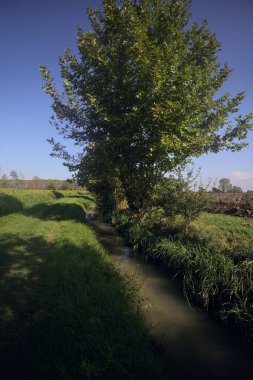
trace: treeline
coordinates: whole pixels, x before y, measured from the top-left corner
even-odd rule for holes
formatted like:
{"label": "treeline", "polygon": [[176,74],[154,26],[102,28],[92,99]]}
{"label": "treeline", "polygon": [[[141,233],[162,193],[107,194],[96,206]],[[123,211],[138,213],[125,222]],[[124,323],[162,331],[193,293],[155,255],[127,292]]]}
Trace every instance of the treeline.
{"label": "treeline", "polygon": [[75,190],[80,188],[75,180],[68,180],[46,179],[42,179],[36,176],[29,180],[24,179],[23,176],[19,176],[16,171],[11,171],[9,178],[5,173],[0,180],[0,188],[11,188],[30,189],[37,190],[35,189],[46,190]]}

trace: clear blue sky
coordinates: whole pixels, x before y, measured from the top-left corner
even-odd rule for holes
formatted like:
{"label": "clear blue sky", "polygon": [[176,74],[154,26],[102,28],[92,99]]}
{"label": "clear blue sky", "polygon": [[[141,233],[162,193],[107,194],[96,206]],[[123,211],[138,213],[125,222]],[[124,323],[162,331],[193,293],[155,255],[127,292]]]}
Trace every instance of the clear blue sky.
{"label": "clear blue sky", "polygon": [[[79,24],[85,31],[90,27],[86,15],[86,7],[100,4],[99,0],[13,0],[0,2],[0,46],[1,50],[0,75],[0,176],[4,173],[8,174],[14,169],[23,174],[26,180],[36,175],[42,178],[52,178],[67,179],[70,175],[60,160],[49,157],[51,149],[46,139],[57,134],[47,122],[52,114],[50,98],[41,90],[42,81],[39,72],[39,67],[42,63],[50,68],[54,76],[59,77],[58,63],[58,56],[63,53],[69,47],[76,51],[76,28]],[[239,110],[243,114],[253,112],[253,0],[192,0],[192,19],[199,22],[204,19],[208,20],[210,30],[217,35],[218,40],[222,42],[221,62],[227,62],[234,71],[224,87],[224,92],[229,91],[232,95],[242,90],[246,91],[246,97]],[[202,168],[201,172],[204,180],[209,177],[213,180],[228,176],[234,184],[241,186],[244,190],[253,189],[253,133],[248,136],[249,146],[240,152],[235,153],[223,152],[216,155],[210,154],[196,160],[196,166]]]}

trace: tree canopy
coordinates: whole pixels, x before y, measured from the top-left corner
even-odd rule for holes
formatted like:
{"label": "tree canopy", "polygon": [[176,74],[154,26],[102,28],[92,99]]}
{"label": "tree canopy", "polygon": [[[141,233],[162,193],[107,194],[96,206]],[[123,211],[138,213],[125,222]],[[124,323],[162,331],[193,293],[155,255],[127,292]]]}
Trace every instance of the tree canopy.
{"label": "tree canopy", "polygon": [[208,152],[218,152],[224,149],[234,151],[239,150],[246,145],[244,141],[251,126],[251,114],[243,116],[238,114],[238,107],[244,96],[243,91],[233,96],[227,93],[217,96],[218,92],[231,73],[228,65],[219,65],[218,55],[221,45],[209,30],[206,20],[200,25],[190,22],[189,0],[103,0],[100,9],[87,9],[92,29],[86,33],[79,28],[77,34],[78,58],[69,49],[59,59],[63,88],[62,92],[57,91],[54,80],[45,66],[41,66],[41,73],[45,81],[44,90],[53,97],[54,116],[52,122],[63,137],[73,140],[82,150],[80,155],[74,159],[60,144],[51,139],[55,155],[62,157],[70,170],[76,171],[79,181],[92,185],[98,192],[114,194],[119,187],[128,201],[130,208],[138,210],[142,207],[144,200],[151,196],[154,186],[169,172],[187,163],[190,158],[199,156]]}

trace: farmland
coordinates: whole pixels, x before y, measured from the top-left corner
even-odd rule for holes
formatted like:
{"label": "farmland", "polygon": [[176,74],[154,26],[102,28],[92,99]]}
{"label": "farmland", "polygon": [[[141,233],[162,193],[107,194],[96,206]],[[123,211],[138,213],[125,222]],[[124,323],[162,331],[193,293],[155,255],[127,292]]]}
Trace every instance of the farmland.
{"label": "farmland", "polygon": [[247,217],[253,216],[253,191],[249,191],[245,193],[217,193],[213,192],[207,193],[207,201],[206,210],[211,212],[218,213],[222,213],[229,214],[237,216],[249,216]]}
{"label": "farmland", "polygon": [[121,277],[87,225],[84,216],[86,211],[94,208],[94,200],[90,195],[83,192],[52,191],[4,190],[0,194],[0,262],[1,266],[0,295],[0,355],[1,377],[5,379],[77,379],[81,378],[94,379],[122,379],[126,378],[139,379],[144,377],[148,379],[163,378],[162,365],[154,354],[139,315],[139,299],[135,288],[130,281]]}

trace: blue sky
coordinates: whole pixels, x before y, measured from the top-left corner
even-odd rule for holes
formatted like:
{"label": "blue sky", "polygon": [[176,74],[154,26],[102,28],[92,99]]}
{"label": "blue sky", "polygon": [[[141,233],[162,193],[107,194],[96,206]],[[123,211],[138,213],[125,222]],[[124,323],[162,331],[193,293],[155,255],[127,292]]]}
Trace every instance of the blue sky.
{"label": "blue sky", "polygon": [[[0,2],[0,46],[1,50],[0,77],[0,176],[4,173],[8,174],[14,169],[28,179],[36,175],[42,178],[54,178],[65,179],[70,177],[69,173],[60,160],[49,157],[51,149],[46,139],[57,134],[47,122],[52,114],[50,98],[41,90],[42,81],[38,70],[41,64],[46,65],[51,69],[53,75],[59,78],[58,57],[69,47],[76,52],[76,28],[78,24],[85,30],[89,29],[89,23],[86,16],[86,7],[100,4],[100,0],[11,0]],[[224,92],[229,91],[232,95],[242,90],[246,91],[246,97],[240,107],[240,113],[245,114],[253,111],[253,0],[192,0],[192,19],[199,22],[204,19],[208,20],[210,30],[216,34],[218,40],[222,42],[222,50],[220,54],[220,62],[227,62],[233,70],[231,77],[224,86]],[[241,186],[244,190],[253,189],[253,132],[248,137],[249,146],[238,153],[222,152],[216,155],[210,154],[195,160],[196,167],[201,167],[201,174],[205,183],[208,177],[217,182],[219,178],[229,177],[233,184]]]}

